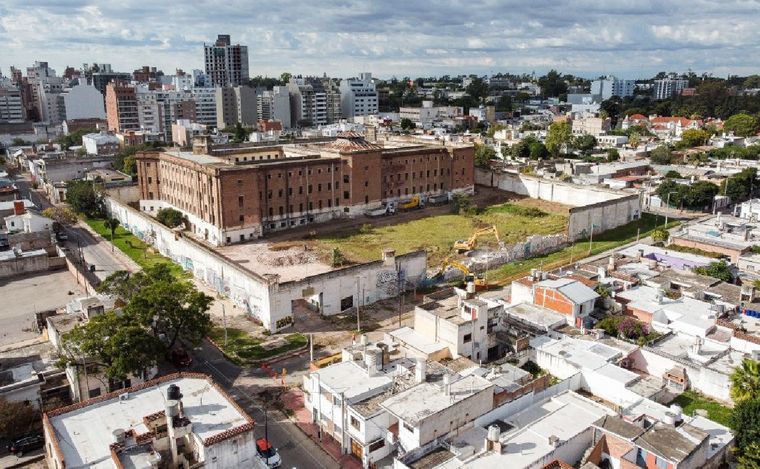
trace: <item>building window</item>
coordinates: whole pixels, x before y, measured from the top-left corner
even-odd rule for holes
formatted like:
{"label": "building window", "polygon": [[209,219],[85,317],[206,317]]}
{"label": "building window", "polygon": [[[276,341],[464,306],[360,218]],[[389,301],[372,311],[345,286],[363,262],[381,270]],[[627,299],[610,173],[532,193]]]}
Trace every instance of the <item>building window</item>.
{"label": "building window", "polygon": [[385,443],[384,439],[380,439],[372,443],[369,447],[369,451],[370,453],[378,450],[384,447]]}
{"label": "building window", "polygon": [[472,334],[470,333],[463,335],[463,343],[468,343],[472,341]]}
{"label": "building window", "polygon": [[343,182],[347,184],[348,182],[349,184],[349,177],[348,175],[344,175],[343,178]]}
{"label": "building window", "polygon": [[238,197],[238,202],[239,208],[242,208],[244,205],[244,198],[242,195]]}
{"label": "building window", "polygon": [[361,430],[361,426],[359,421],[355,416],[351,415],[350,418],[350,426],[357,430]]}
{"label": "building window", "polygon": [[349,193],[349,191],[344,191],[344,199],[348,199],[350,198]]}

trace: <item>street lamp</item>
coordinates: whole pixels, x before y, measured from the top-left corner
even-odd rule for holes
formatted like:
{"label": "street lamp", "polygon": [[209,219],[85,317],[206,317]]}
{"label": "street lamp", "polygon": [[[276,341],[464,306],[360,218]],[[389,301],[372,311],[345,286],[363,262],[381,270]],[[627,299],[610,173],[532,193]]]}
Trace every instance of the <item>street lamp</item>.
{"label": "street lamp", "polygon": [[668,216],[669,212],[668,211],[670,207],[669,204],[670,195],[678,192],[676,191],[670,191],[672,192],[668,192],[666,199],[666,212],[664,226],[667,226],[668,222]]}

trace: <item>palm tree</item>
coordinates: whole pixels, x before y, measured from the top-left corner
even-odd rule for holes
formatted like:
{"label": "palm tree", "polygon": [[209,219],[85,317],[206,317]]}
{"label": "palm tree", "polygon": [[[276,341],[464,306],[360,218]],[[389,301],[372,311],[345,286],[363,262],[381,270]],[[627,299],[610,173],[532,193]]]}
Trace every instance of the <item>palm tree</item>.
{"label": "palm tree", "polygon": [[730,393],[732,398],[735,402],[760,398],[760,362],[752,359],[744,359],[740,367],[735,369],[731,376],[731,382],[732,384]]}
{"label": "palm tree", "polygon": [[112,251],[113,253],[114,248],[113,243],[114,239],[115,231],[120,224],[119,220],[118,220],[114,218],[109,218],[104,221],[104,226],[109,229],[111,234]]}

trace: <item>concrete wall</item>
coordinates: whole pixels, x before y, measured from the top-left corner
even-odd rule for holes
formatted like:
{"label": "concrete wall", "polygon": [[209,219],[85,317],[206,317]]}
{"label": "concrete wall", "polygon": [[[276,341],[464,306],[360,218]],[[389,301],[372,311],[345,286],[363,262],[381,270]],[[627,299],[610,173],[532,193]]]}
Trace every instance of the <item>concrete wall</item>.
{"label": "concrete wall", "polygon": [[106,210],[120,221],[122,226],[140,238],[157,248],[160,253],[168,257],[216,291],[229,297],[248,314],[258,319],[271,331],[278,330],[277,321],[292,316],[292,302],[300,299],[321,298],[320,310],[323,315],[340,314],[340,299],[355,295],[357,277],[361,278],[365,296],[363,304],[370,304],[379,300],[396,296],[399,284],[408,289],[417,284],[424,278],[426,270],[426,252],[420,251],[398,256],[388,262],[376,261],[352,266],[309,277],[299,281],[279,282],[278,276],[264,276],[250,270],[194,240],[176,233],[152,218],[111,197],[106,197]]}
{"label": "concrete wall", "polygon": [[582,186],[569,183],[510,173],[497,172],[478,168],[475,172],[475,183],[539,199],[571,205],[567,234],[571,241],[588,237],[592,227],[595,234],[623,225],[640,217],[641,211],[641,203],[639,194],[630,194],[592,186]]}
{"label": "concrete wall", "polygon": [[66,266],[65,258],[61,257],[49,257],[46,253],[36,256],[22,257],[0,262],[0,278],[4,278],[38,272],[60,269]]}

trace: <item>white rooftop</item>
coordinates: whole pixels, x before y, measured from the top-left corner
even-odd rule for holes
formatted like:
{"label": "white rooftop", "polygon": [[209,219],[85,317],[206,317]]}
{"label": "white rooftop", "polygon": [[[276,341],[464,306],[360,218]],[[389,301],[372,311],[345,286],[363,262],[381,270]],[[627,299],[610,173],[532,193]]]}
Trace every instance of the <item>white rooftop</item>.
{"label": "white rooftop", "polygon": [[616,297],[626,300],[628,307],[652,314],[652,322],[661,324],[675,330],[682,330],[680,326],[686,327],[684,332],[704,336],[715,323],[714,311],[711,310],[712,304],[685,296],[673,300],[663,295],[658,300],[659,288],[643,285],[616,294]]}
{"label": "white rooftop", "polygon": [[354,361],[344,361],[324,368],[312,374],[312,376],[317,375],[320,384],[338,395],[342,394],[349,402],[356,398],[366,398],[388,387],[393,383],[393,379],[384,373],[380,373],[370,376],[365,368]]}
{"label": "white rooftop", "polygon": [[442,381],[438,383],[425,382],[412,387],[385,400],[381,406],[400,419],[409,424],[414,425],[428,417],[437,413],[459,402],[493,386],[491,382],[473,374],[462,377],[457,375],[451,376],[450,395],[446,395]]}
{"label": "white rooftop", "polygon": [[[598,370],[623,354],[619,350],[597,342],[582,340],[578,340],[565,336],[560,339],[554,339],[547,336],[539,336],[530,340],[530,347],[553,356],[559,357],[578,368],[589,370]],[[564,376],[556,376],[561,379],[566,379],[578,371],[567,368]],[[617,379],[626,379],[622,374],[616,374]],[[609,376],[613,374],[612,370],[608,372]]]}
{"label": "white rooftop", "polygon": [[424,336],[418,333],[412,328],[405,326],[387,333],[394,339],[403,343],[416,350],[428,355],[433,354],[447,347],[446,345],[439,342],[435,342],[431,341]]}
{"label": "white rooftop", "polygon": [[67,467],[112,468],[113,464],[109,447],[113,440],[112,432],[117,429],[126,430],[134,429],[137,435],[149,432],[143,421],[143,417],[164,410],[168,386],[172,384],[178,385],[183,396],[182,401],[185,415],[192,423],[192,431],[201,441],[247,423],[249,419],[207,379],[180,377],[129,394],[128,399],[121,400],[117,397],[87,405],[79,409],[50,417],[50,421],[53,427]]}
{"label": "white rooftop", "polygon": [[506,306],[504,310],[507,316],[512,317],[539,328],[546,330],[553,329],[558,326],[566,324],[566,318],[562,315],[542,306],[526,303],[520,303],[510,306]]}
{"label": "white rooftop", "polygon": [[707,455],[708,459],[711,458],[724,447],[732,441],[734,437],[729,428],[711,420],[700,416],[693,416],[690,421],[688,418],[685,423],[687,423],[708,433],[709,437],[709,445],[707,449],[708,454]]}

